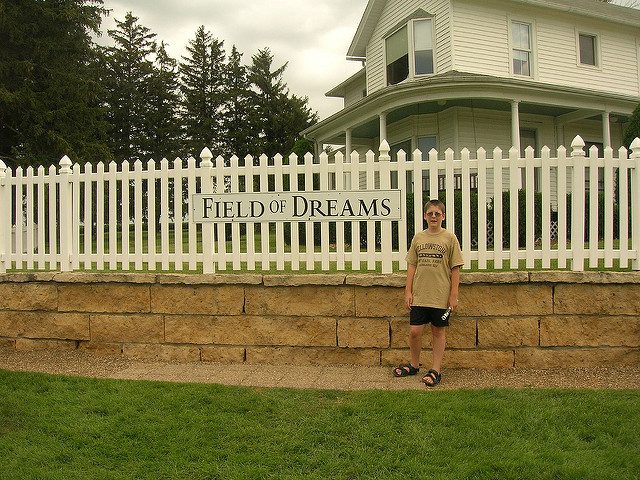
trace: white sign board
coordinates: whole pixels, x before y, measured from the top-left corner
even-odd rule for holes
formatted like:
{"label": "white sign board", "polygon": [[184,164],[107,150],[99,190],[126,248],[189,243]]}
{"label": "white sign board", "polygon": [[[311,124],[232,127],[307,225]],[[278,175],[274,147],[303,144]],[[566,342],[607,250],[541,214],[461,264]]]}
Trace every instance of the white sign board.
{"label": "white sign board", "polygon": [[195,223],[210,222],[265,222],[288,221],[337,221],[366,220],[401,220],[401,190],[364,190],[346,192],[338,191],[239,193],[228,194],[194,194],[191,198],[191,217]]}

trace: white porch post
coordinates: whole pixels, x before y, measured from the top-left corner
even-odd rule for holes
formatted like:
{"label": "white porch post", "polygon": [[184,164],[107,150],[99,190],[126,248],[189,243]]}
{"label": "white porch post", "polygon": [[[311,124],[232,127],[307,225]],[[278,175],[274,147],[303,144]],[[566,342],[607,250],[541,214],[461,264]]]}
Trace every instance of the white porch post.
{"label": "white porch post", "polygon": [[350,156],[353,149],[352,146],[352,130],[353,129],[349,128],[345,130],[345,157],[349,157]]}
{"label": "white porch post", "polygon": [[603,147],[606,148],[611,146],[610,120],[610,112],[607,111],[602,114],[603,137]]}
{"label": "white porch post", "polygon": [[516,148],[519,153],[521,152],[520,139],[519,105],[519,101],[515,100],[511,101],[511,106],[512,136],[512,146]]}
{"label": "white porch post", "polygon": [[380,142],[381,144],[383,140],[387,140],[387,117],[385,112],[384,112],[379,115],[380,129]]}

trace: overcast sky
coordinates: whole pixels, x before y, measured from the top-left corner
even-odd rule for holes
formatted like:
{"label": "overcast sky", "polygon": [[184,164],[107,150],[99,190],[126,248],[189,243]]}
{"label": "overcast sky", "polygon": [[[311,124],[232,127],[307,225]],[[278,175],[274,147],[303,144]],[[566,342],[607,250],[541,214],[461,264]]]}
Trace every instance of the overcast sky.
{"label": "overcast sky", "polygon": [[[112,11],[110,17],[106,18],[101,28],[105,35],[99,43],[106,42],[106,31],[115,27],[114,19],[123,20],[129,10],[138,18],[140,23],[157,35],[157,42],[166,41],[169,54],[179,62],[185,53],[185,47],[194,36],[198,26],[203,25],[216,38],[223,41],[228,53],[234,43],[243,55],[244,64],[250,64],[252,56],[261,48],[269,47],[274,57],[274,69],[288,62],[284,78],[292,93],[309,97],[311,107],[323,119],[342,108],[342,99],[328,98],[324,94],[361,68],[360,63],[346,60],[346,54],[368,0],[104,0],[104,6]],[[627,0],[615,1],[624,5]]]}
{"label": "overcast sky", "polygon": [[140,23],[157,35],[156,40],[166,42],[168,53],[179,62],[189,40],[193,39],[197,29],[201,24],[216,38],[223,41],[228,53],[234,43],[243,55],[243,63],[251,64],[251,56],[264,47],[269,47],[274,57],[274,69],[288,62],[284,78],[291,92],[301,96],[308,96],[311,108],[319,113],[323,119],[342,108],[342,100],[325,97],[325,93],[361,68],[360,63],[346,60],[346,53],[366,6],[367,0],[112,0],[104,0],[104,6],[112,11],[110,17],[105,19],[101,28],[104,34],[99,43],[105,42],[106,31],[115,27],[114,18],[122,21],[129,10],[138,18]]}

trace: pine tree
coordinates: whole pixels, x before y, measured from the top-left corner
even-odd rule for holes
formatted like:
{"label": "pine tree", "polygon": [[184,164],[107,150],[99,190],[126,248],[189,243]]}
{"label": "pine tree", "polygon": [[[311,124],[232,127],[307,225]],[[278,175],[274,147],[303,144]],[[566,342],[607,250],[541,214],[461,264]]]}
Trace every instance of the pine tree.
{"label": "pine tree", "polygon": [[623,137],[623,145],[628,148],[635,138],[640,138],[640,103],[634,110],[624,130]]}
{"label": "pine tree", "polygon": [[271,157],[277,153],[286,155],[291,151],[300,132],[317,120],[317,115],[308,108],[308,98],[290,95],[287,86],[282,79],[287,63],[272,71],[273,57],[269,49],[265,47],[252,57],[252,64],[249,68],[251,80],[257,92],[257,108],[259,123],[262,127],[257,144],[260,153],[264,153]]}
{"label": "pine tree", "polygon": [[155,34],[138,23],[138,18],[128,11],[123,22],[116,19],[116,29],[107,31],[116,45],[104,49],[105,74],[104,82],[107,90],[108,118],[111,126],[109,138],[110,146],[117,161],[142,159],[146,163],[149,155],[147,139],[149,135],[145,119],[150,109],[149,96],[150,82],[153,75],[152,55],[156,52]]}
{"label": "pine tree", "polygon": [[177,62],[167,54],[165,45],[162,41],[157,51],[154,68],[149,80],[148,99],[149,109],[144,119],[146,124],[145,129],[149,134],[144,149],[148,152],[150,157],[159,160],[163,158],[172,159],[179,156],[182,144],[182,128],[179,117],[180,102],[178,77],[177,72]]}
{"label": "pine tree", "polygon": [[234,154],[241,158],[251,152],[255,152],[255,134],[258,130],[258,124],[256,114],[256,95],[251,88],[251,83],[248,77],[247,67],[241,64],[242,55],[234,44],[227,65],[224,85],[225,89],[225,104],[223,120],[223,137],[226,139],[222,154],[227,158]]}
{"label": "pine tree", "polygon": [[185,128],[186,153],[197,157],[204,146],[208,147],[213,151],[214,155],[218,155],[223,144],[222,115],[225,101],[223,88],[225,76],[225,54],[222,41],[212,38],[211,32],[205,31],[204,26],[199,26],[194,39],[190,40],[187,49],[189,56],[182,56],[183,60],[180,65],[181,89],[183,97],[182,122]]}
{"label": "pine tree", "polygon": [[100,103],[100,85],[96,78],[95,47],[90,35],[98,33],[102,17],[106,12],[102,0],[60,0],[56,2],[45,2],[37,0],[1,0],[0,5],[0,157],[8,166],[49,164],[58,162],[63,155],[69,155],[74,161],[100,159],[110,156],[103,144],[107,126]]}

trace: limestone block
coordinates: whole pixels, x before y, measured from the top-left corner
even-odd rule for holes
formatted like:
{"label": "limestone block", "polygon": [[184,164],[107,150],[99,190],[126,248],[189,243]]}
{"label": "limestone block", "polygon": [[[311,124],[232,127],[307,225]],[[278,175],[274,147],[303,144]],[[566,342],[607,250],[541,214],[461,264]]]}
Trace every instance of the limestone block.
{"label": "limestone block", "polygon": [[385,319],[373,318],[339,318],[338,323],[337,337],[339,347],[349,347],[364,348],[368,347],[389,348],[390,338],[389,321]]}
{"label": "limestone block", "polygon": [[56,311],[58,307],[58,295],[57,286],[53,283],[0,283],[0,310],[23,310]]}
{"label": "limestone block", "polygon": [[[484,350],[446,349],[443,361],[443,370],[450,368],[469,368],[486,369],[509,368],[513,367],[514,359],[514,353],[510,350]],[[408,362],[411,358],[409,349],[391,349],[382,352],[382,365],[392,367]],[[432,355],[430,350],[423,350],[421,357],[421,362],[426,373],[432,360]]]}
{"label": "limestone block", "polygon": [[167,343],[183,343],[227,345],[279,345],[302,346],[336,346],[336,322],[334,318],[321,317],[317,318],[303,317],[223,316],[201,316],[174,315],[165,317],[165,338]]}
{"label": "limestone block", "polygon": [[182,314],[211,315],[237,315],[242,313],[244,298],[244,287],[240,285],[156,285],[151,287],[151,308],[153,313]]}
{"label": "limestone block", "polygon": [[148,360],[155,360],[169,362],[196,362],[200,361],[200,348],[188,345],[184,346],[153,344],[123,344],[123,354],[128,357],[133,359]]}
{"label": "limestone block", "polygon": [[164,339],[164,324],[162,315],[90,315],[91,333],[91,341],[101,343],[125,342],[136,343],[161,343]]}
{"label": "limestone block", "polygon": [[88,341],[84,341],[79,344],[78,349],[86,351],[99,355],[120,355],[122,352],[122,344],[118,343],[104,343]]}
{"label": "limestone block", "polygon": [[264,275],[263,280],[264,286],[272,287],[273,286],[293,286],[316,285],[326,286],[329,285],[343,285],[345,282],[345,274],[310,274],[306,275],[302,274],[294,274],[292,275]]}
{"label": "limestone block", "polygon": [[19,338],[15,342],[15,346],[16,350],[26,351],[45,350],[76,350],[76,341],[70,340],[52,340]]}
{"label": "limestone block", "polygon": [[388,317],[408,315],[409,311],[405,305],[404,296],[404,288],[384,287],[355,287],[355,300],[356,316],[361,317]]}
{"label": "limestone block", "polygon": [[16,272],[0,274],[0,282],[15,282],[19,283],[40,282],[47,282],[52,281],[57,274],[57,272],[43,272],[36,271],[32,272]]}
{"label": "limestone block", "polygon": [[640,283],[640,272],[583,272],[561,271],[538,271],[536,272],[530,272],[530,282],[557,283],[563,283],[578,284],[582,283],[601,284],[636,284]]}
{"label": "limestone block", "polygon": [[0,336],[36,338],[43,338],[69,340],[89,340],[89,314],[44,312],[40,313],[23,311],[21,312],[0,312]]}
{"label": "limestone block", "polygon": [[[450,325],[447,329],[446,334],[446,348],[475,348],[476,344],[476,320],[473,318],[454,316],[450,321]],[[391,320],[391,348],[406,348],[408,345],[408,339],[410,328],[408,317],[403,319],[395,318]],[[423,348],[431,348],[431,328],[428,324],[423,332],[422,343]]]}
{"label": "limestone block", "polygon": [[520,368],[547,369],[572,368],[590,368],[606,366],[630,366],[635,367],[640,366],[640,349],[626,348],[616,348],[603,347],[599,348],[529,348],[515,349],[515,367]]}
{"label": "limestone block", "polygon": [[507,287],[495,284],[475,284],[461,286],[458,310],[458,314],[462,316],[489,316],[546,315],[552,313],[553,303],[553,291],[552,286],[539,284],[514,284]]}
{"label": "limestone block", "polygon": [[551,316],[542,318],[540,326],[540,346],[613,346],[640,347],[640,317],[614,316],[610,317],[590,316]]}
{"label": "limestone block", "polygon": [[503,348],[525,346],[537,346],[539,343],[539,317],[499,317],[497,318],[483,318],[478,320],[478,345],[480,349],[493,348]]}
{"label": "limestone block", "polygon": [[258,364],[277,364],[312,365],[379,365],[380,361],[380,351],[373,349],[352,349],[333,347],[335,348],[325,348],[311,347],[307,348],[299,347],[248,347],[246,351],[246,358],[247,363]]}
{"label": "limestone block", "polygon": [[555,286],[554,309],[556,314],[614,315],[640,315],[640,288],[636,285],[629,284],[623,285],[617,284],[605,285],[583,284],[563,284]]}
{"label": "limestone block", "polygon": [[354,316],[354,309],[353,288],[342,286],[324,286],[307,285],[296,287],[246,287],[246,301],[245,310],[248,315],[275,315],[299,317],[304,316],[331,316],[335,317],[348,316]]}
{"label": "limestone block", "polygon": [[100,283],[82,284],[67,283],[58,285],[59,293],[59,311],[93,312],[98,313],[108,312],[117,313],[144,313],[150,311],[150,302],[149,285]]}
{"label": "limestone block", "polygon": [[127,272],[67,272],[57,273],[54,278],[54,282],[63,283],[86,284],[95,283],[110,283],[133,284],[152,284],[156,282],[156,275],[151,273]]}
{"label": "limestone block", "polygon": [[346,276],[346,284],[367,287],[377,286],[384,287],[389,287],[404,288],[406,281],[406,274],[376,274],[367,273],[363,274],[351,274]]}
{"label": "limestone block", "polygon": [[262,275],[256,274],[190,274],[178,273],[174,274],[168,273],[159,273],[156,277],[157,283],[162,284],[173,284],[194,285],[198,284],[211,285],[234,285],[246,284],[257,285],[262,284]]}
{"label": "limestone block", "polygon": [[245,349],[241,347],[211,346],[203,346],[201,349],[201,360],[204,362],[210,362],[226,364],[230,364],[243,363],[245,356]]}

